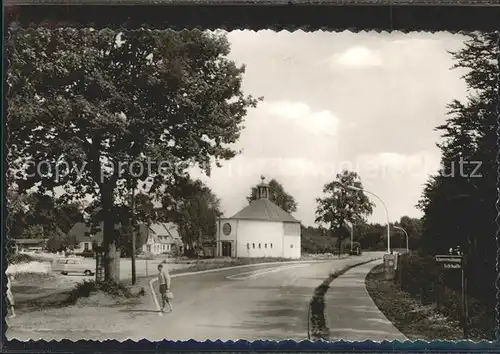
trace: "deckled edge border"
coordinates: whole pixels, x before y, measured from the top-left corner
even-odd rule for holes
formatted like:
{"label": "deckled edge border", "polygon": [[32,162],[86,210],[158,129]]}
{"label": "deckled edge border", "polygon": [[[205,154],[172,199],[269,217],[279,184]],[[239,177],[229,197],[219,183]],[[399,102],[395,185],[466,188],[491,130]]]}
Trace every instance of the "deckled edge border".
{"label": "deckled edge border", "polygon": [[[185,351],[226,351],[231,350],[244,351],[281,350],[285,351],[310,350],[318,351],[325,350],[337,352],[361,352],[365,351],[374,352],[402,351],[407,352],[465,350],[482,352],[496,350],[500,347],[500,206],[500,99],[497,103],[497,145],[499,149],[497,153],[497,216],[496,220],[497,226],[496,238],[497,248],[496,269],[498,273],[496,282],[497,296],[496,312],[497,328],[496,333],[497,341],[484,341],[474,342],[469,340],[453,341],[426,341],[422,340],[410,341],[388,341],[376,342],[371,340],[361,341],[315,341],[305,340],[298,342],[291,340],[276,341],[260,340],[250,342],[245,340],[233,341],[210,340],[199,342],[194,340],[184,341],[176,341],[166,340],[154,342],[145,339],[137,341],[129,340],[124,341],[112,340],[99,341],[93,340],[38,340],[20,341],[16,339],[7,340],[5,333],[6,327],[5,315],[6,311],[5,295],[2,299],[2,339],[0,343],[2,351],[50,351],[54,350],[75,351],[135,351],[139,350],[144,351],[180,350]],[[2,147],[4,172],[2,182],[4,203],[2,213],[3,249],[2,256],[2,266],[4,270],[2,277],[2,288],[4,296],[6,292],[6,277],[8,241],[7,235],[8,227],[6,221],[8,217],[6,202],[6,195],[7,187],[5,180],[8,166],[7,162],[7,142],[8,134],[5,123],[2,128],[4,143]],[[381,28],[367,29],[341,28],[284,25],[264,27],[271,30],[292,32],[299,31],[311,32],[321,30],[332,32],[350,31],[354,33],[374,31],[378,33],[391,32],[392,29]],[[4,62],[3,70],[4,78],[3,92],[7,92],[7,86],[5,81],[8,63],[5,46],[3,46]],[[223,25],[210,27],[227,30],[250,29],[244,25],[227,27]],[[179,30],[185,28],[207,29],[196,25],[177,26],[172,29]],[[64,27],[68,25],[60,22],[44,24],[49,27]],[[7,99],[4,93],[3,106],[3,117],[7,117]],[[500,97],[500,53],[498,57],[499,72],[497,78],[498,93]],[[8,33],[7,22],[4,22],[4,44]],[[417,31],[414,29],[398,29],[399,32],[407,33]],[[126,30],[134,30],[125,26],[111,26],[105,28],[122,28]],[[500,32],[497,30],[497,44],[500,49]],[[264,28],[261,24],[257,30],[251,29],[255,32]],[[458,33],[462,31],[446,31],[452,33]],[[425,31],[434,33],[440,30]],[[88,25],[81,25],[76,27],[84,27]]]}
{"label": "deckled edge border", "polygon": [[500,340],[500,222],[499,224],[500,216],[500,31],[497,31],[497,46],[499,50],[497,58],[498,73],[497,74],[497,93],[498,97],[496,109],[497,117],[497,153],[496,157],[497,171],[497,200],[496,205],[497,213],[497,217],[495,221],[497,226],[496,238],[497,248],[496,269],[497,273],[496,287],[497,291],[496,295],[497,299],[496,308],[496,323],[497,321],[496,337],[497,341]]}
{"label": "deckled edge border", "polygon": [[[10,5],[4,8],[6,12],[5,19],[17,21],[24,27],[42,26],[51,28],[68,26],[79,28],[91,26],[98,29],[108,28],[133,30],[139,28],[162,29],[169,28],[174,30],[191,29],[223,29],[227,31],[238,30],[267,30],[293,32],[300,30],[307,32],[321,30],[338,32],[348,30],[354,33],[369,31],[383,32],[396,31],[407,33],[415,31],[459,33],[463,31],[479,31],[492,32],[498,30],[498,18],[500,14],[500,3],[496,4],[486,2],[480,5],[466,1],[457,1],[457,5],[435,3],[431,4],[401,5],[394,1],[374,0],[370,2],[353,0],[331,0],[327,3],[313,0],[297,4],[292,0],[285,4],[281,1],[276,5],[245,2],[238,4],[238,0],[225,1],[209,0],[190,5],[174,0],[134,0],[139,3],[144,1],[144,5],[121,5],[111,0],[109,5],[71,5],[71,0],[67,0],[67,4],[49,4],[50,0],[37,0],[41,5]],[[171,1],[162,5],[161,1]]]}
{"label": "deckled edge border", "polygon": [[2,336],[0,342],[0,350],[3,350],[6,342],[5,332],[7,328],[6,320],[7,310],[6,302],[7,282],[6,272],[8,265],[7,254],[9,247],[9,241],[7,235],[8,228],[7,225],[7,219],[8,215],[7,210],[7,185],[6,181],[8,164],[7,159],[7,128],[6,124],[7,110],[7,99],[6,95],[7,89],[6,77],[8,62],[5,45],[8,34],[8,26],[7,22],[4,22],[4,34],[2,38],[3,43],[2,47],[3,63],[2,67],[3,81],[3,86],[2,90],[3,94],[2,107],[2,144],[1,148],[2,156],[2,179],[0,183],[1,187],[2,205],[2,214],[1,219],[2,237],[1,241],[2,247],[0,258],[1,258],[1,266],[3,270],[1,276],[2,301],[0,313],[1,315],[1,322]]}

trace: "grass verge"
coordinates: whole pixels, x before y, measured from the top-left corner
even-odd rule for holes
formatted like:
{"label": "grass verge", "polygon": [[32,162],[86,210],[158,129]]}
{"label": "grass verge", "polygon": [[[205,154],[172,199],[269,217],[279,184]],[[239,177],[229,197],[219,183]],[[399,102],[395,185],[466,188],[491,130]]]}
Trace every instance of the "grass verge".
{"label": "grass verge", "polygon": [[335,279],[344,274],[349,270],[355,267],[374,261],[376,259],[371,259],[350,265],[336,272],[331,273],[322,283],[321,285],[316,288],[312,299],[309,306],[309,323],[308,338],[311,340],[329,340],[329,329],[327,325],[324,312],[325,306],[325,297],[330,285]]}
{"label": "grass verge", "polygon": [[51,292],[36,298],[17,303],[18,308],[42,309],[55,308],[59,308],[74,305],[84,306],[88,305],[97,306],[109,306],[132,302],[136,299],[145,294],[144,288],[137,286],[133,287],[121,282],[120,283],[110,282],[97,283],[93,280],[89,281],[86,280],[76,284],[74,288],[70,290],[65,290],[58,292]]}
{"label": "grass verge", "polygon": [[393,324],[397,329],[405,335],[408,339],[413,340],[421,339],[430,341],[435,340],[458,340],[463,339],[463,333],[459,323],[441,314],[431,306],[424,306],[409,294],[403,291],[391,280],[385,280],[384,273],[384,264],[374,267],[365,279],[366,287],[370,296],[380,310]]}

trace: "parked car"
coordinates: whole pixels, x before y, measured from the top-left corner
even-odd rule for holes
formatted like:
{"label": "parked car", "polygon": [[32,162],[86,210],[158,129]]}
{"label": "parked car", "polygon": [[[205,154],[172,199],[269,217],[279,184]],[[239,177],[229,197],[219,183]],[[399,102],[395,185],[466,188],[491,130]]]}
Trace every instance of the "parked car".
{"label": "parked car", "polygon": [[76,253],[74,254],[77,256],[88,258],[95,258],[95,252],[91,251],[82,251],[84,252]]}
{"label": "parked car", "polygon": [[55,259],[53,265],[52,270],[58,272],[59,272],[63,275],[67,275],[71,273],[74,274],[78,274],[82,275],[91,276],[95,274],[92,270],[87,267],[86,265],[82,264],[82,258],[72,257],[64,258]]}
{"label": "parked car", "polygon": [[351,255],[360,256],[362,253],[361,247],[359,243],[358,242],[354,242],[350,251],[349,249],[349,255]]}

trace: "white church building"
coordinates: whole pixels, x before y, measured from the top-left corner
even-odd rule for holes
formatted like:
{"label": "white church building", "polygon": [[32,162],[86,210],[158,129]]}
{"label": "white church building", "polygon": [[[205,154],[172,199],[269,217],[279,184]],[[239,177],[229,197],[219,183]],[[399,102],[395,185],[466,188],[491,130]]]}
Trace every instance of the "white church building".
{"label": "white church building", "polygon": [[269,200],[270,193],[268,185],[264,183],[264,176],[262,182],[257,187],[257,199],[230,218],[220,218],[217,222],[217,255],[224,257],[263,257],[290,258],[297,259],[301,257],[301,223],[291,215]]}

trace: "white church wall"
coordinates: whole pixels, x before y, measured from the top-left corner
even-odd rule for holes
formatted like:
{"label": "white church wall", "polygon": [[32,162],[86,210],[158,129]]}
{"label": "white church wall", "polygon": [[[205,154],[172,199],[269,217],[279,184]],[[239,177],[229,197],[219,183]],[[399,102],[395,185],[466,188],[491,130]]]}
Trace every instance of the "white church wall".
{"label": "white church wall", "polygon": [[301,257],[301,236],[300,223],[283,223],[284,241],[284,258],[290,258],[297,259]]}
{"label": "white church wall", "polygon": [[237,257],[283,257],[283,228],[281,222],[275,222],[251,220],[239,220],[237,239]]}
{"label": "white church wall", "polygon": [[[236,237],[238,224],[238,220],[228,219],[220,219],[220,223],[218,220],[216,227],[217,227],[217,249],[216,253],[218,256],[222,256],[222,241],[231,241],[231,256],[235,258],[236,246]],[[229,224],[229,228],[224,226],[225,224]],[[227,230],[230,232],[226,234]]]}

